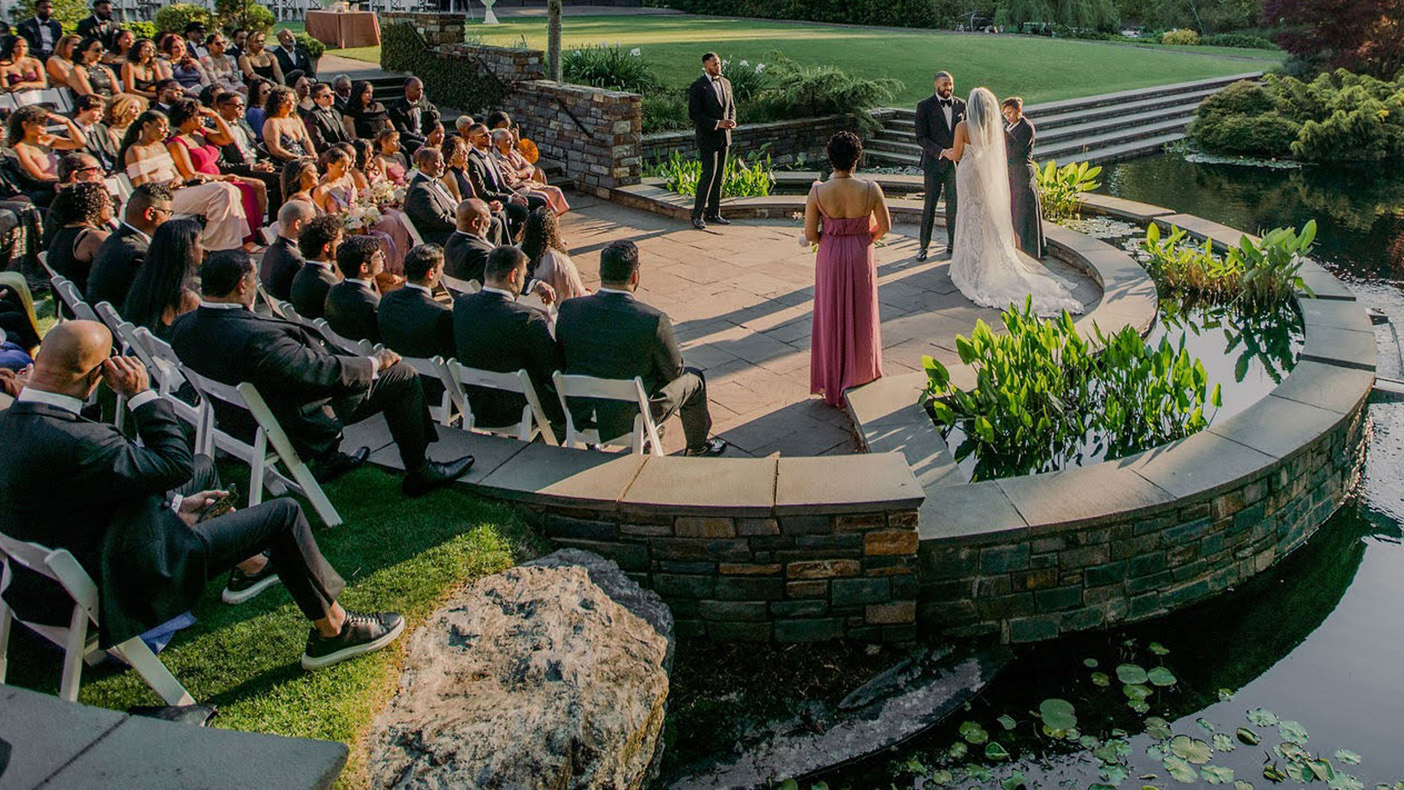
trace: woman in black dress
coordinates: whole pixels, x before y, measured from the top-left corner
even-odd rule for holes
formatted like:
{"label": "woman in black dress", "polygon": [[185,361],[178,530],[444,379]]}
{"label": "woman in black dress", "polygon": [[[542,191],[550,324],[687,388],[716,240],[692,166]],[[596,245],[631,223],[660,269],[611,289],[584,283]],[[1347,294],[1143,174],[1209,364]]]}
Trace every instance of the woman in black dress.
{"label": "woman in black dress", "polygon": [[1033,157],[1036,134],[1035,126],[1023,115],[1023,100],[1019,97],[1011,97],[1002,102],[1002,111],[1006,121],[1005,134],[1014,231],[1021,250],[1035,258],[1042,258],[1046,249],[1042,226],[1038,177],[1039,171]]}
{"label": "woman in black dress", "polygon": [[192,283],[203,256],[199,238],[202,228],[196,220],[177,219],[165,222],[153,234],[146,258],[131,284],[122,309],[122,317],[137,326],[146,328],[159,338],[169,340],[170,327],[175,318],[198,307],[199,300]]}
{"label": "woman in black dress", "polygon": [[66,186],[57,192],[50,210],[58,227],[52,232],[47,244],[47,265],[57,273],[73,282],[81,294],[86,292],[88,278],[96,251],[109,234],[113,213],[112,201],[103,182],[79,182]]}
{"label": "woman in black dress", "polygon": [[374,140],[386,129],[393,128],[385,106],[374,98],[374,88],[369,81],[359,81],[354,84],[344,117],[343,124],[350,137]]}

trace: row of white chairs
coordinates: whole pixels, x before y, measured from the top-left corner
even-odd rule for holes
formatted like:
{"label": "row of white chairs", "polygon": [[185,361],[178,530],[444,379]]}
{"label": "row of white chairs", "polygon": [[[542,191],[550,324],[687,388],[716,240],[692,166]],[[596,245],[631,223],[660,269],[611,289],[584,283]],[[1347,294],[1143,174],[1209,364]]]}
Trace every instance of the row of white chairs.
{"label": "row of white chairs", "polygon": [[0,111],[13,111],[21,107],[33,105],[47,105],[53,108],[54,112],[61,114],[70,114],[74,109],[74,101],[70,90],[62,87],[52,87],[45,89],[35,89],[5,93],[0,93]]}

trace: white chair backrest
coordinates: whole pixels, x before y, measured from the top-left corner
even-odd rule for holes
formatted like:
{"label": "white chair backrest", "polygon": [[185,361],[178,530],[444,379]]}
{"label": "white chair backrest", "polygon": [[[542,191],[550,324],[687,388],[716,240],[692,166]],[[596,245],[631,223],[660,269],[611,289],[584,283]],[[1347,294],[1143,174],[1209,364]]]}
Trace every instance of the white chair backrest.
{"label": "white chair backrest", "polygon": [[51,282],[54,278],[61,277],[47,262],[47,251],[40,251],[36,256],[50,278]]}
{"label": "white chair backrest", "polygon": [[109,302],[104,301],[93,306],[94,310],[100,319],[113,333],[116,338],[118,326],[124,322],[122,318],[115,309]]}
{"label": "white chair backrest", "polygon": [[[656,424],[652,416],[648,395],[640,378],[626,379],[605,379],[588,376],[565,374],[558,371],[552,375],[561,404],[566,416],[566,445],[572,447],[586,442],[614,446],[631,446],[635,454],[643,454],[646,439],[650,453],[661,455],[663,451]],[[586,398],[631,403],[638,408],[632,433],[614,437],[600,436],[597,430],[582,430],[576,427],[568,398]]]}
{"label": "white chair backrest", "polygon": [[[464,428],[499,435],[510,435],[523,441],[531,441],[539,433],[547,444],[557,445],[558,441],[550,425],[537,392],[524,368],[511,373],[494,372],[465,366],[456,360],[443,361],[441,357],[435,359],[441,363],[444,383],[458,410],[463,416]],[[523,395],[526,401],[519,422],[513,426],[485,426],[477,423],[466,387],[481,387]]]}
{"label": "white chair backrest", "polygon": [[418,246],[424,243],[423,239],[414,224],[413,220],[406,216],[401,224],[404,226],[410,238],[411,248]]}
{"label": "white chair backrest", "polygon": [[376,352],[375,345],[367,340],[354,340],[335,333],[324,319],[317,319],[311,323],[329,342],[346,354],[368,356]]}
{"label": "white chair backrest", "polygon": [[90,305],[86,303],[74,284],[70,280],[63,279],[53,284],[60,297],[75,315],[79,319],[101,322],[100,318]]}
{"label": "white chair backrest", "polygon": [[442,275],[440,282],[449,290],[453,292],[465,294],[473,294],[481,291],[481,284],[476,280],[463,280],[446,275]]}

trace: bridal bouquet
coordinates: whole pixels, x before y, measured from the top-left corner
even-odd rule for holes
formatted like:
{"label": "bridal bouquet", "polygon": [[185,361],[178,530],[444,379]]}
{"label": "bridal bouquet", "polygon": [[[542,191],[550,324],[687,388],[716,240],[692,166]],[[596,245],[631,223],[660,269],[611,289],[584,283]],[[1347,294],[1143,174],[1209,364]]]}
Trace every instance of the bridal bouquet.
{"label": "bridal bouquet", "polygon": [[343,228],[348,234],[359,235],[369,233],[373,227],[382,221],[383,215],[380,209],[372,203],[365,203],[352,206],[342,217]]}
{"label": "bridal bouquet", "polygon": [[371,184],[369,191],[369,201],[382,209],[389,207],[398,207],[403,204],[406,193],[405,187],[398,186],[388,180],[380,180]]}

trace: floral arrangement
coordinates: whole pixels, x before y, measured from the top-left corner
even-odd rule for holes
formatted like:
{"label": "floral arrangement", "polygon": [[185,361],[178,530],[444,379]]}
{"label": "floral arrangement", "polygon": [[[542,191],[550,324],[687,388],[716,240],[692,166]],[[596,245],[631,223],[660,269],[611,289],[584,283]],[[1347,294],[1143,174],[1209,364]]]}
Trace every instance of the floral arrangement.
{"label": "floral arrangement", "polygon": [[342,224],[345,231],[352,235],[361,235],[369,233],[373,227],[382,221],[383,215],[380,209],[374,202],[366,201],[352,206],[342,217]]}
{"label": "floral arrangement", "polygon": [[397,185],[387,179],[380,179],[371,184],[368,195],[364,201],[367,205],[372,205],[382,210],[388,207],[398,207],[402,205],[406,194],[405,187]]}

